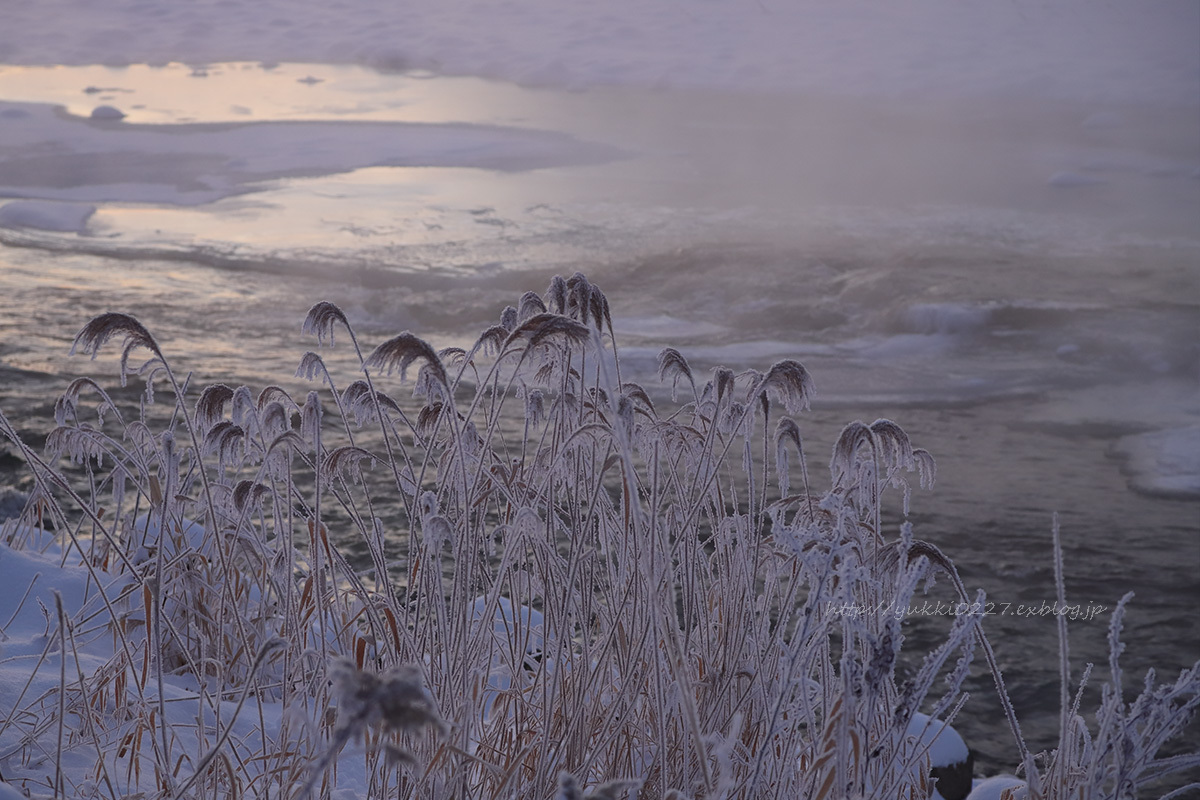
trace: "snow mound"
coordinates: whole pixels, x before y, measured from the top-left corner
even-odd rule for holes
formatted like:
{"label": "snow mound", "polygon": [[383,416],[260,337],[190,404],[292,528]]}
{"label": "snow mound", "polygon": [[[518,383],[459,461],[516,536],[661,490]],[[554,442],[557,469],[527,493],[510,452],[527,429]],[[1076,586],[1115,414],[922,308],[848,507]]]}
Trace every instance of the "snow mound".
{"label": "snow mound", "polygon": [[0,207],[0,227],[15,228],[30,228],[49,231],[85,233],[89,220],[96,210],[96,206],[90,204],[29,200],[9,202]]}

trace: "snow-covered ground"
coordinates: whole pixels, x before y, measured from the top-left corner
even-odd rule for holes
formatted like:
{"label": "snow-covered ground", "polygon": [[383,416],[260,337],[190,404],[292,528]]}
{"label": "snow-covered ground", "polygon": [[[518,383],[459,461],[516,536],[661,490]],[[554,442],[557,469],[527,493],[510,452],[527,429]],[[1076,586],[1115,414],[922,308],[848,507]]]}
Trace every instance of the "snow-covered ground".
{"label": "snow-covered ground", "polygon": [[[114,614],[127,629],[141,631],[146,622],[135,581],[128,576],[116,577],[102,563],[91,563],[52,533],[0,519],[0,611],[7,619],[0,631],[0,708],[20,710],[0,725],[0,734],[11,725],[51,743],[50,727],[38,723],[39,702],[57,693],[61,670],[82,675],[99,674],[109,662],[123,637],[112,634]],[[101,783],[93,773],[95,752],[74,743],[59,756],[48,743],[41,758],[17,766],[8,755],[0,755],[5,770],[26,779],[8,784],[0,774],[0,800],[22,800],[28,796],[14,788],[19,785],[29,792],[40,769],[64,774],[68,792],[80,791],[89,796],[108,796],[103,790],[137,789],[139,782],[120,774],[120,756],[99,756],[110,763]],[[174,746],[186,752],[205,751],[204,737],[197,734],[196,705],[203,706],[206,697],[189,678],[170,675],[157,684],[143,678],[134,707],[165,709]],[[957,781],[970,780],[971,766],[967,745],[953,727],[917,712],[906,733],[937,770],[966,771]],[[253,741],[265,731],[278,731],[287,715],[282,702],[259,698],[253,709],[243,707],[245,697],[218,702],[235,737]],[[493,617],[497,643],[518,639],[541,661],[544,621],[541,613],[522,606],[515,612],[509,599],[501,597]],[[365,796],[366,786],[359,748],[352,746],[340,757],[338,787],[330,796],[335,800],[351,800]],[[489,691],[504,691],[513,682],[509,669],[497,661],[488,683]],[[199,553],[206,545],[202,527],[189,521],[184,527],[188,547]],[[994,782],[975,780],[980,789],[965,800],[995,800]],[[160,528],[141,517],[133,528],[145,530],[151,547],[159,540]],[[474,620],[487,620],[487,597],[478,597],[471,606]],[[187,784],[180,777],[174,797],[186,797]],[[129,641],[141,642],[147,633],[130,634]],[[126,690],[118,680],[114,696],[123,696]],[[143,560],[152,560],[144,549],[137,555]],[[34,788],[32,798],[49,798]],[[59,618],[70,621],[65,630],[58,624]],[[1025,785],[1010,779],[1003,787]],[[943,795],[934,790],[931,800],[942,800]]]}

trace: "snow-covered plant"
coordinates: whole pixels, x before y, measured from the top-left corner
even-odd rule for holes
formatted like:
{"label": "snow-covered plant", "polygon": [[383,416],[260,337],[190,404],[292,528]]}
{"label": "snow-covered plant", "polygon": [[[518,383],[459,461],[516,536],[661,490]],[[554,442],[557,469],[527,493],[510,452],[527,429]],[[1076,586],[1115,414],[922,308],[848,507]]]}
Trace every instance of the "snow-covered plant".
{"label": "snow-covered plant", "polygon": [[[966,702],[962,688],[978,651],[991,672],[1033,791],[1057,785],[1131,787],[1194,762],[1154,757],[1198,703],[1196,670],[1126,706],[1118,690],[1105,696],[1097,736],[1078,725],[1078,700],[1064,719],[1064,749],[1041,775],[1025,745],[980,617],[964,613],[906,680],[899,677],[905,637],[899,613],[937,575],[948,577],[962,601],[984,605],[960,581],[950,558],[902,523],[889,530],[881,509],[889,492],[933,485],[934,459],[888,419],[847,425],[833,449],[827,488],[811,473],[801,419],[814,394],[814,379],[800,363],[785,359],[761,371],[697,373],[677,349],[661,353],[658,389],[623,377],[607,298],[580,273],[519,299],[470,348],[441,350],[406,331],[365,352],[343,311],[328,302],[314,305],[302,327],[323,345],[345,332],[361,369],[351,376],[333,375],[318,352],[303,354],[296,377],[320,383],[311,391],[215,384],[192,392],[146,328],[126,314],[103,314],[82,330],[75,347],[91,353],[122,336],[121,369],[145,377],[145,401],[131,414],[88,378],[73,382],[58,404],[45,455],[25,445],[2,415],[0,429],[27,463],[36,486],[25,516],[3,529],[3,543],[41,553],[85,577],[25,652],[32,678],[0,714],[0,773],[39,794],[63,797],[332,798],[928,798],[933,790],[922,708],[944,725]],[[165,414],[151,404],[157,382],[175,397]],[[411,399],[394,393],[415,370]],[[139,370],[129,360],[140,349],[152,356]],[[83,399],[97,396],[93,425]]]}
{"label": "snow-covered plant", "polygon": [[[1200,752],[1182,753],[1171,756],[1160,756],[1165,744],[1184,733],[1200,706],[1200,663],[1182,671],[1175,681],[1157,684],[1153,668],[1144,676],[1142,692],[1130,703],[1126,703],[1119,657],[1125,648],[1120,639],[1126,608],[1133,596],[1130,592],[1121,599],[1113,613],[1108,635],[1110,678],[1101,688],[1101,703],[1095,714],[1096,724],[1094,730],[1080,712],[1081,699],[1094,665],[1087,664],[1073,698],[1070,693],[1068,636],[1065,618],[1059,615],[1061,703],[1058,747],[1044,755],[1042,770],[1031,757],[1024,762],[1025,786],[1010,793],[1012,800],[1064,800],[1081,797],[1109,800],[1147,796],[1146,792],[1166,775],[1200,768]],[[1055,575],[1059,604],[1065,606],[1066,589],[1057,519],[1054,528]],[[1181,797],[1200,790],[1200,783],[1193,782],[1167,793],[1164,797]]]}

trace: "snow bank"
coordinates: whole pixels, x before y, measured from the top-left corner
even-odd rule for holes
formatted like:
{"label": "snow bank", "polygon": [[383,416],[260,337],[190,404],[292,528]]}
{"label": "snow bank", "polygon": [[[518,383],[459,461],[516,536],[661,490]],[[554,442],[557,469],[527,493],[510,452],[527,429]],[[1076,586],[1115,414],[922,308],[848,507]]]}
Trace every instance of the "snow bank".
{"label": "snow bank", "polygon": [[[161,682],[133,676],[139,666],[148,672],[151,661],[134,658],[134,672],[114,671],[114,656],[119,655],[117,630],[122,630],[134,651],[147,630],[141,604],[143,596],[128,573],[118,576],[106,567],[103,546],[85,556],[74,545],[63,545],[56,534],[10,520],[0,526],[0,668],[0,750],[10,754],[21,749],[24,736],[46,735],[42,725],[47,704],[54,704],[64,667],[71,685],[78,674],[90,675],[96,719],[125,730],[151,709],[164,708],[173,748],[185,754],[180,763],[195,764],[215,739],[214,716],[207,717],[205,735],[197,736],[197,708],[203,699],[192,675],[164,674]],[[235,740],[253,740],[262,730],[279,731],[284,724],[283,704],[260,697],[253,704],[254,713],[245,713],[235,696],[227,695],[209,703],[208,714],[222,713]],[[92,742],[71,740],[63,749],[61,758],[66,784],[66,797],[110,796],[92,792],[97,753]],[[47,798],[38,761],[25,763],[14,757],[4,763],[5,777],[23,786],[35,798]],[[125,774],[124,766],[136,758],[124,752],[137,746],[114,748],[103,756],[110,775],[115,776],[115,791],[134,795],[139,779]],[[358,767],[352,760],[340,768],[353,796],[366,796]],[[185,519],[177,527],[177,537],[195,543],[203,536],[200,525]],[[55,598],[60,598],[68,624],[65,666],[61,662],[64,651]],[[141,518],[147,538],[157,538],[160,529]],[[0,800],[13,796],[13,785],[0,782]],[[108,680],[123,672],[114,685]],[[164,704],[158,704],[160,687]],[[182,782],[188,774],[174,776]],[[169,600],[164,610],[173,610]]]}
{"label": "snow bank", "polygon": [[[0,707],[8,711],[29,674],[30,658],[35,658],[48,647],[56,647],[50,637],[57,627],[55,594],[61,597],[64,612],[70,620],[76,618],[83,612],[95,613],[104,609],[95,581],[99,579],[109,597],[117,597],[129,580],[114,577],[99,570],[90,570],[82,564],[77,552],[63,553],[51,534],[36,528],[20,528],[11,522],[0,528],[0,604],[7,622],[0,637]],[[92,656],[100,663],[110,652],[110,646],[92,646]],[[14,537],[23,544],[15,549],[4,543]]]}
{"label": "snow bank", "polygon": [[36,3],[8,3],[0,33],[0,62],[19,64],[134,64],[182,60],[195,65],[234,60],[364,63],[386,70],[425,69],[441,73],[489,76],[533,85],[578,86],[605,84],[884,94],[911,92],[1031,94],[1046,97],[1194,105],[1198,94],[1200,6],[1190,0],[1116,0],[1102,4],[1087,0],[995,2],[991,0],[839,0],[731,0],[687,3],[634,0],[566,4],[545,0],[444,0],[440,2],[361,0],[261,0],[252,4],[215,0],[147,5],[143,0],[46,0]]}

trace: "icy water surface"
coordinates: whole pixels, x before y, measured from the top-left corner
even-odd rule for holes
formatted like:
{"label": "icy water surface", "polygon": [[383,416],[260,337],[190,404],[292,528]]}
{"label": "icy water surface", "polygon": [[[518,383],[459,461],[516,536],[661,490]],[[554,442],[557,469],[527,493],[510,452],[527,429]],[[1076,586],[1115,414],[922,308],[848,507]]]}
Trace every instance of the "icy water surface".
{"label": "icy water surface", "polygon": [[[1200,587],[1200,234],[1200,136],[1195,110],[1043,105],[1012,99],[933,102],[916,96],[889,101],[616,90],[558,93],[485,82],[317,65],[226,64],[205,67],[0,68],[0,238],[0,373],[3,410],[33,434],[48,427],[54,394],[75,374],[113,375],[116,357],[93,364],[64,357],[75,332],[93,313],[132,311],[156,334],[177,365],[203,381],[284,383],[312,342],[298,332],[306,308],[321,298],[339,303],[368,345],[408,328],[440,346],[468,344],[526,289],[543,290],[553,274],[583,271],[608,294],[615,318],[624,371],[650,381],[659,349],[674,345],[701,371],[716,365],[765,368],[781,357],[799,358],[816,377],[819,401],[804,423],[811,453],[827,452],[841,426],[852,419],[893,418],[939,460],[938,486],[912,499],[916,531],[955,558],[966,582],[1011,605],[1053,599],[1050,521],[1059,512],[1072,599],[1111,607],[1129,589],[1137,593],[1126,627],[1128,673],[1154,666],[1166,677],[1200,657],[1195,605]],[[1058,723],[1054,619],[998,615],[990,627],[1033,746],[1048,747]],[[1009,764],[1012,750],[984,676],[959,726],[988,768]],[[1072,657],[1106,664],[1106,615],[1072,625]],[[913,636],[935,635],[937,622],[920,620]]]}

